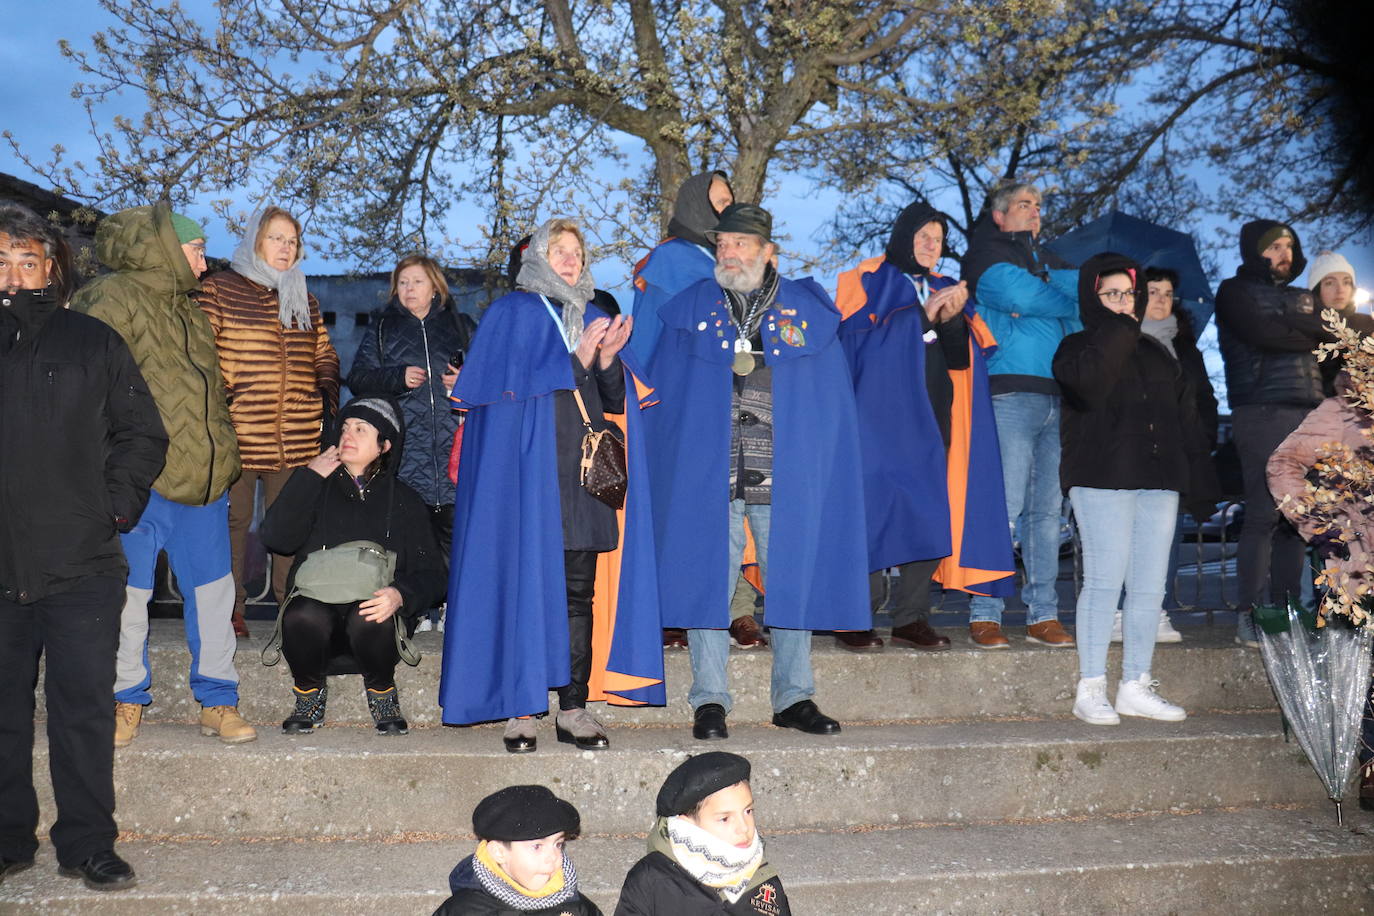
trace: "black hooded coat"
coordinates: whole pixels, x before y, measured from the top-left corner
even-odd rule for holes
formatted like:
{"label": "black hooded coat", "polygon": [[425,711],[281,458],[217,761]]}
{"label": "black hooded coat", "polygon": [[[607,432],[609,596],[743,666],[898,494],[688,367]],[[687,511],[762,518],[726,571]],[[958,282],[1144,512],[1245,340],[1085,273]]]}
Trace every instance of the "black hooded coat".
{"label": "black hooded coat", "polygon": [[[1142,269],[1131,259],[1113,252],[1092,256],[1079,270],[1079,308],[1084,330],[1065,337],[1054,357],[1053,372],[1063,391],[1060,476],[1064,492],[1075,486],[1099,489],[1156,489],[1180,492],[1183,505],[1204,519],[1211,511],[1218,489],[1209,456],[1210,446],[1196,408],[1195,393],[1178,363],[1163,345],[1139,329],[1147,302]],[[1116,313],[1102,305],[1096,291],[1099,276],[1122,270],[1134,271],[1137,287],[1134,317]]]}
{"label": "black hooded coat", "polygon": [[1240,231],[1241,264],[1234,277],[1221,282],[1216,299],[1216,322],[1225,368],[1228,400],[1232,407],[1266,404],[1314,408],[1324,397],[1321,374],[1313,350],[1319,343],[1333,339],[1324,326],[1317,303],[1310,291],[1289,285],[1305,270],[1306,262],[1298,236],[1293,232],[1293,261],[1289,279],[1276,280],[1258,245],[1265,233],[1284,224],[1271,220],[1256,220],[1245,224]]}

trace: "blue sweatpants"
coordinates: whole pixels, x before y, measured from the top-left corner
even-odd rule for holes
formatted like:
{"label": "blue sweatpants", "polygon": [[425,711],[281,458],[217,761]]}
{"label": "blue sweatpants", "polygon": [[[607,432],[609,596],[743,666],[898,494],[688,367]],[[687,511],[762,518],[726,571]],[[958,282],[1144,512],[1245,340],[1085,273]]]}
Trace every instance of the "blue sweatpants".
{"label": "blue sweatpants", "polygon": [[191,662],[189,681],[195,699],[205,707],[238,705],[238,676],[233,663],[236,641],[231,622],[235,588],[230,569],[227,493],[207,506],[189,506],[173,502],[152,491],[147,509],[134,529],[120,538],[130,567],[122,616],[114,697],[118,703],[151,704],[151,674],[148,661],[148,602],[153,592],[157,555],[164,549],[184,600],[184,625]]}

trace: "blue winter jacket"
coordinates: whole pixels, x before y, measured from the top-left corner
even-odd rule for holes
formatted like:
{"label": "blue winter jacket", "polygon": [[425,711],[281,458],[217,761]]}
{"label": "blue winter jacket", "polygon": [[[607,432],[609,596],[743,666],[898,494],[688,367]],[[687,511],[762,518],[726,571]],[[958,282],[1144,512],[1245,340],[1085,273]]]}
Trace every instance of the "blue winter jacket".
{"label": "blue winter jacket", "polygon": [[1052,253],[1039,247],[1029,232],[1011,233],[999,231],[990,220],[975,226],[961,272],[999,346],[988,362],[990,392],[995,395],[1014,391],[1059,394],[1052,372],[1053,356],[1064,337],[1082,329],[1077,298],[1078,273]]}

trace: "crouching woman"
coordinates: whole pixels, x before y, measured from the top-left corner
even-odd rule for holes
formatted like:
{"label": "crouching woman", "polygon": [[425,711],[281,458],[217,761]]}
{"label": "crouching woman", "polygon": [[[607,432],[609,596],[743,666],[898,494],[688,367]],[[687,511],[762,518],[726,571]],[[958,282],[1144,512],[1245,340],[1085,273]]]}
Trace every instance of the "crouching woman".
{"label": "crouching woman", "polygon": [[[294,472],[260,524],[260,538],[272,552],[296,555],[287,584],[288,597],[280,618],[281,649],[292,671],[294,710],[282,725],[285,734],[309,733],[324,720],[326,700],[326,674],[361,672],[376,730],[383,735],[407,734],[408,725],[401,713],[394,678],[401,629],[408,635],[419,615],[442,598],[446,583],[445,565],[420,496],[395,476],[404,430],[394,403],[379,398],[352,400],[339,414],[337,443]],[[358,554],[360,568],[365,560],[395,557],[391,581],[350,599],[326,600],[300,592],[296,579],[314,556],[317,569],[325,550],[360,541],[372,543]]]}

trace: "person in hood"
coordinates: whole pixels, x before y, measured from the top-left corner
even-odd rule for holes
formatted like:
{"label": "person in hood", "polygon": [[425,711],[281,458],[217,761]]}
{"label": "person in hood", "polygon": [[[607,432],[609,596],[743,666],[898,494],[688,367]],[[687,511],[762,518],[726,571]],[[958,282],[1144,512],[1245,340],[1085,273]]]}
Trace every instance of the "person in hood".
{"label": "person in hood", "polygon": [[[1063,261],[1039,244],[1041,192],[1031,184],[1011,179],[998,186],[991,196],[988,215],[973,227],[961,272],[998,345],[987,364],[1002,463],[1006,514],[1020,541],[1025,580],[1021,596],[1027,608],[1027,640],[1051,647],[1070,648],[1075,642],[1058,621],[1059,536],[1063,501],[1057,484],[1059,463],[1060,392],[1050,366],[1061,339],[1080,329],[1075,291],[1077,276]],[[1001,627],[1004,602],[998,595],[975,596],[970,599],[970,638],[977,648],[995,650],[1010,647]]]}
{"label": "person in hood", "polygon": [[[634,288],[633,313],[638,320],[629,346],[642,361],[647,360],[657,343],[663,327],[658,315],[659,308],[680,291],[712,275],[715,267],[714,248],[706,234],[716,224],[722,211],[734,202],[734,194],[726,172],[715,170],[691,176],[679,187],[668,227],[668,237],[635,265],[632,279]],[[756,597],[755,589],[742,572],[736,581],[731,603],[730,639],[737,648],[750,649],[766,647],[768,642],[754,616]],[[685,630],[670,626],[663,631],[663,647],[679,649],[687,647]]]}
{"label": "person in hood", "polygon": [[[265,506],[270,506],[294,471],[318,454],[339,400],[340,364],[314,296],[308,292],[303,271],[304,241],[300,222],[281,207],[269,206],[254,214],[230,261],[231,268],[204,279],[197,298],[213,329],[231,417],[238,442],[243,473],[230,489],[229,522],[232,567],[235,586],[234,626],[239,638],[249,635],[243,616],[246,600],[245,555],[260,483]],[[291,557],[274,557],[271,561],[272,590],[278,604],[283,601]]]}
{"label": "person in hood", "polygon": [[622,888],[614,916],[787,916],[791,910],[777,870],[768,862],[755,821],[750,762],[744,757],[724,752],[713,752],[690,757],[667,776],[656,798],[656,819],[648,837],[648,853],[628,872]]}
{"label": "person in hood", "polygon": [[576,807],[539,785],[512,785],[482,799],[473,811],[473,831],[479,842],[474,853],[459,862],[448,877],[452,894],[432,916],[509,916],[516,913],[534,916],[601,916],[601,910],[579,891],[577,873],[566,847],[580,832],[580,817]]}
{"label": "person in hood", "polygon": [[1240,230],[1241,266],[1217,288],[1216,321],[1232,415],[1233,434],[1241,464],[1246,511],[1237,553],[1237,643],[1258,647],[1251,610],[1258,605],[1283,602],[1300,594],[1305,548],[1301,537],[1279,512],[1269,492],[1265,471],[1271,453],[1324,398],[1321,370],[1313,351],[1319,344],[1335,340],[1326,329],[1314,293],[1293,283],[1307,266],[1299,237],[1290,226],[1265,218],[1246,223]]}
{"label": "person in hood", "polygon": [[[448,400],[476,326],[474,320],[457,309],[440,265],[430,257],[414,253],[401,259],[391,273],[390,301],[385,308],[373,314],[357,348],[347,380],[348,387],[357,397],[383,397],[395,400],[401,407],[408,443],[396,477],[409,485],[425,501],[440,550],[447,557],[452,535],[454,487],[448,476],[448,460],[459,425],[459,416]],[[433,625],[429,615],[420,623],[420,629],[431,629]]]}
{"label": "person in hood", "polygon": [[[394,474],[402,453],[404,425],[395,403],[379,398],[354,398],[338,413],[337,442],[292,474],[261,522],[259,536],[270,551],[295,557],[286,583],[288,597],[297,572],[311,552],[355,541],[371,541],[396,554],[394,581],[361,600],[333,605],[299,593],[289,598],[280,615],[281,649],[292,672],[294,709],[282,724],[284,734],[308,734],[324,720],[327,698],[326,674],[360,671],[377,733],[384,736],[405,735],[409,727],[401,713],[394,674],[399,659],[396,614],[409,634],[421,614],[442,599],[446,570],[422,499]],[[334,660],[340,646],[352,662]]]}
{"label": "person in hood", "polygon": [[[587,702],[664,703],[658,605],[640,412],[652,399],[632,356],[624,347],[634,320],[608,316],[592,303],[594,284],[580,227],[571,220],[555,217],[535,231],[520,266],[516,290],[489,304],[451,397],[467,413],[460,455],[451,568],[440,699],[445,723],[462,724],[507,719],[503,743],[511,754],[537,750],[536,722],[549,711],[549,690],[557,690],[556,737],[586,750],[610,747],[605,728],[587,708]],[[624,436],[628,481],[622,514],[581,485],[583,438],[592,431]],[[623,433],[607,414],[624,416]]]}
{"label": "person in hood", "polygon": [[[1083,330],[1064,338],[1051,365],[1063,393],[1061,485],[1071,500],[1082,543],[1083,583],[1077,601],[1078,686],[1072,714],[1092,725],[1114,725],[1122,715],[1181,722],[1186,712],[1155,693],[1151,664],[1180,498],[1210,508],[1215,492],[1203,492],[1210,445],[1197,414],[1194,393],[1174,358],[1156,337],[1142,333],[1140,322],[1146,313],[1147,297],[1142,268],[1126,256],[1107,252],[1090,258],[1079,270],[1079,303]],[[1123,586],[1123,668],[1114,706],[1107,700],[1106,663],[1112,624]]]}
{"label": "person in hood", "polygon": [[0,698],[9,714],[0,718],[0,878],[33,866],[40,809],[33,782],[35,686],[44,660],[49,765],[57,814],[47,830],[63,876],[77,878],[98,891],[133,887],[135,872],[115,853],[114,731],[111,698],[128,566],[117,535],[137,526],[153,483],[163,469],[168,441],[156,404],[125,341],[107,324],[66,307],[73,284],[70,251],[61,232],[32,212],[12,204],[0,204],[0,523]]}
{"label": "person in hood", "polygon": [[213,330],[191,296],[205,268],[205,232],[196,222],[176,212],[165,201],[112,214],[99,225],[95,243],[100,261],[113,271],[84,286],[71,305],[114,327],[129,346],[154,397],[169,440],[168,458],[138,525],[120,539],[130,566],[114,689],[117,748],[128,745],[138,734],[143,708],[152,702],[148,652],[148,603],[152,595],[158,555],[165,550],[183,599],[183,615],[191,664],[188,684],[201,707],[201,731],[230,744],[254,740],[256,732],[237,711],[239,678],[233,663],[236,642],[231,618],[235,603],[228,533],[228,490],[240,471],[238,448],[220,376]]}
{"label": "person in hood", "polygon": [[[951,490],[967,483],[947,467],[956,402],[956,380],[973,366],[970,325],[978,324],[963,283],[934,272],[945,251],[948,218],[922,201],[906,207],[896,219],[884,256],[866,261],[841,277],[837,304],[845,318],[838,331],[850,364],[859,412],[869,550],[871,606],[875,614],[886,603],[893,621],[892,643],[922,650],[948,650],[951,641],[929,627],[931,581],[943,558],[953,553]],[[1006,576],[1013,570],[999,466],[994,474],[998,492],[991,513],[976,513],[975,525],[987,521],[990,532],[1004,543]],[[835,634],[841,646],[854,650],[882,647],[882,640],[871,630]],[[961,422],[961,447],[967,455],[969,422]],[[958,405],[963,418],[971,415],[962,399]]]}

